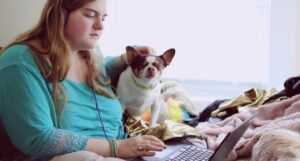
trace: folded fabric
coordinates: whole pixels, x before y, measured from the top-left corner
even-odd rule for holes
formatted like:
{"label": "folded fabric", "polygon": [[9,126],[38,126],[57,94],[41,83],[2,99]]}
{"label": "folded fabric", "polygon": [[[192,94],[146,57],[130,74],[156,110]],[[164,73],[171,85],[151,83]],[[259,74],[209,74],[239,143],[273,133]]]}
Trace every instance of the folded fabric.
{"label": "folded fabric", "polygon": [[224,102],[219,105],[218,109],[214,110],[211,114],[212,118],[213,117],[225,118],[239,112],[239,107],[248,106],[246,107],[251,108],[256,107],[262,104],[268,98],[275,93],[276,93],[276,89],[272,88],[274,89],[267,90],[255,88],[252,88],[244,92],[239,96],[234,99],[227,101]]}
{"label": "folded fabric", "polygon": [[126,133],[128,133],[130,137],[131,137],[139,135],[152,135],[157,137],[164,141],[167,140],[177,138],[182,138],[191,136],[194,137],[201,138],[205,139],[206,138],[204,134],[200,131],[192,127],[185,124],[180,123],[169,120],[166,120],[163,125],[159,126],[160,125],[150,128],[148,123],[142,120],[135,120],[135,119],[131,117],[127,117],[124,123]]}

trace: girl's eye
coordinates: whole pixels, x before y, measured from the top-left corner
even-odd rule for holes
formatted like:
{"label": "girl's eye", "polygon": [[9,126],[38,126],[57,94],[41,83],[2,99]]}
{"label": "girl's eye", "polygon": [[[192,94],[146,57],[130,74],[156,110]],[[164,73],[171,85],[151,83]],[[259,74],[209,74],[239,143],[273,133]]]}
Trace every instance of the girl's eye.
{"label": "girl's eye", "polygon": [[86,17],[91,18],[95,17],[95,14],[86,14]]}
{"label": "girl's eye", "polygon": [[97,16],[94,12],[87,12],[83,14],[85,15],[85,16],[89,18],[93,18]]}

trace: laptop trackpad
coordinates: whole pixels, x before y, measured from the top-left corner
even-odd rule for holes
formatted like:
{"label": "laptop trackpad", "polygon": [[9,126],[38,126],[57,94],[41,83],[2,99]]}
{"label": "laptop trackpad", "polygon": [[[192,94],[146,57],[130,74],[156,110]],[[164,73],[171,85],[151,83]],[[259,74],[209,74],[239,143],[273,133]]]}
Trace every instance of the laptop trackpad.
{"label": "laptop trackpad", "polygon": [[149,157],[142,157],[144,160],[149,161],[156,161],[165,159],[165,158],[177,149],[185,145],[181,144],[179,145],[167,145],[167,148],[165,149],[161,152],[155,152],[157,153],[153,156]]}
{"label": "laptop trackpad", "polygon": [[173,152],[177,150],[175,149],[178,149],[187,145],[191,145],[191,144],[186,142],[177,140],[178,141],[176,141],[169,143],[165,144],[167,145],[167,148],[160,152],[155,152],[157,153],[153,156],[147,157],[143,157],[142,156],[143,160],[148,161],[157,161],[167,159],[165,158]]}

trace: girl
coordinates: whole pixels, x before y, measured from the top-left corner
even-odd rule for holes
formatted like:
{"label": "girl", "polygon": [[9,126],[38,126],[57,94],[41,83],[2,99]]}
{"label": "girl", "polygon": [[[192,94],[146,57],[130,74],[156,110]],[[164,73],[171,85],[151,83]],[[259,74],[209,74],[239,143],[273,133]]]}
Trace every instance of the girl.
{"label": "girl", "polygon": [[[47,0],[38,25],[29,31],[21,35],[0,52],[0,138],[1,142],[0,147],[1,160],[50,160],[54,161],[67,160],[100,160],[106,157],[133,158],[133,157],[154,155],[154,151],[161,151],[166,147],[158,138],[148,135],[125,139],[123,130],[121,105],[112,90],[112,82],[116,82],[120,73],[125,69],[131,60],[127,57],[126,53],[118,57],[107,59],[105,62],[99,54],[95,54],[94,50],[104,28],[104,22],[106,15],[106,0]],[[146,54],[152,49],[148,47],[138,47],[139,51]]]}

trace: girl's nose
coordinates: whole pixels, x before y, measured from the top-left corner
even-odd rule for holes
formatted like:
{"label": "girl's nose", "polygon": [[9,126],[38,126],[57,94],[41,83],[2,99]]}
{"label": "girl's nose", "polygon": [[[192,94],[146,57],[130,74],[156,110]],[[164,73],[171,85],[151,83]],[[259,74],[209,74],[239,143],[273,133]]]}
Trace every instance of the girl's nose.
{"label": "girl's nose", "polygon": [[97,19],[97,20],[94,24],[94,28],[97,30],[103,30],[104,28],[104,24],[102,20],[101,19]]}

